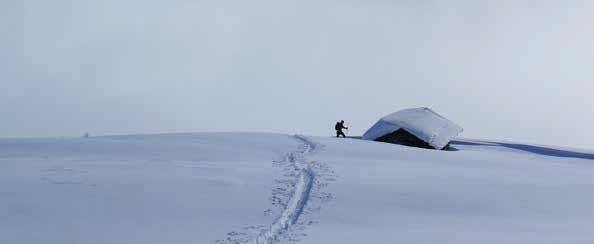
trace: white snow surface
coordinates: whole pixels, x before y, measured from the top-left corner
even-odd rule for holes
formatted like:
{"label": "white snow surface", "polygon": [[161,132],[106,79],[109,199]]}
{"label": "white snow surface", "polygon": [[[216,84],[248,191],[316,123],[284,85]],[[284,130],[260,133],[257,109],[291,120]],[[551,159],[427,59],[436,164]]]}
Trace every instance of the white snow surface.
{"label": "white snow surface", "polygon": [[195,133],[191,134],[140,135],[63,139],[0,139],[0,243],[42,243],[46,244],[103,243],[401,243],[594,243],[594,153],[571,149],[503,142],[460,140],[451,143],[458,151],[428,150],[366,140],[256,133]]}
{"label": "white snow surface", "polygon": [[464,130],[459,126],[428,108],[413,108],[399,111],[388,115],[382,118],[366,131],[362,138],[368,140],[374,140],[378,138],[391,133],[399,129],[404,129],[430,145],[437,149],[442,149],[453,139]]}

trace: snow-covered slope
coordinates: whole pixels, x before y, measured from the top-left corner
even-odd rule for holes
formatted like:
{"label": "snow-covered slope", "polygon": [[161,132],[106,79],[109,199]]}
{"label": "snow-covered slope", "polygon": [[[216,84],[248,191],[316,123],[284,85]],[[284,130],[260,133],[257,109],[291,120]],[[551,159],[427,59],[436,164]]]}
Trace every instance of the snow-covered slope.
{"label": "snow-covered slope", "polygon": [[435,151],[362,140],[249,133],[199,133],[185,134],[121,136],[80,139],[0,139],[0,243],[284,243],[288,242],[311,243],[594,243],[594,153],[532,145],[464,140],[453,142],[458,151]]}

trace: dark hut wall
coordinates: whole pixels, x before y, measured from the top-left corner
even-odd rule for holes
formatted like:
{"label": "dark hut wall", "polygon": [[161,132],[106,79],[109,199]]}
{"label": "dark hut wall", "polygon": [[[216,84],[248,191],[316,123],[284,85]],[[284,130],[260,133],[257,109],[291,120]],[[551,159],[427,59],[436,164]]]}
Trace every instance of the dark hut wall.
{"label": "dark hut wall", "polygon": [[397,144],[415,147],[430,149],[435,149],[435,148],[404,129],[400,129],[396,131],[378,138],[375,141]]}

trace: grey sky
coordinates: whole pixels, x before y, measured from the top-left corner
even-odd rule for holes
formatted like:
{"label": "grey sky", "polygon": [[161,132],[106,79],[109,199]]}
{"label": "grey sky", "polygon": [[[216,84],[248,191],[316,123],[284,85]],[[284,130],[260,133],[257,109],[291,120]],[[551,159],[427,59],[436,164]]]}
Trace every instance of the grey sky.
{"label": "grey sky", "polygon": [[344,119],[351,125],[353,134],[361,134],[381,116],[406,107],[429,106],[466,128],[463,136],[594,148],[593,82],[594,46],[594,1],[399,1],[379,0],[289,1],[267,0],[243,1],[218,0],[214,1],[141,1],[21,0],[0,2],[0,85],[0,112],[3,118],[0,128],[0,137],[43,136],[78,136],[87,131],[93,134],[105,134],[210,131],[262,131],[330,135],[335,120]]}

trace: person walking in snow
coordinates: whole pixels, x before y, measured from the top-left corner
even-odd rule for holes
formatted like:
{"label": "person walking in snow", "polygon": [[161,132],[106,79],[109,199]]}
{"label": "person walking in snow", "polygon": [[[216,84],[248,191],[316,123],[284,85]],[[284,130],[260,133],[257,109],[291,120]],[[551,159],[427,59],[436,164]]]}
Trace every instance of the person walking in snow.
{"label": "person walking in snow", "polygon": [[341,121],[336,123],[335,128],[336,132],[336,136],[337,138],[341,136],[342,134],[343,138],[346,138],[346,136],[342,130],[343,129],[347,129],[348,131],[348,128],[344,126],[344,122],[342,119]]}

